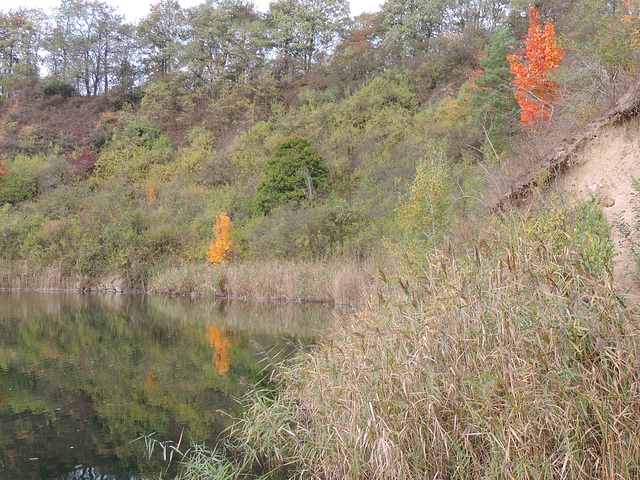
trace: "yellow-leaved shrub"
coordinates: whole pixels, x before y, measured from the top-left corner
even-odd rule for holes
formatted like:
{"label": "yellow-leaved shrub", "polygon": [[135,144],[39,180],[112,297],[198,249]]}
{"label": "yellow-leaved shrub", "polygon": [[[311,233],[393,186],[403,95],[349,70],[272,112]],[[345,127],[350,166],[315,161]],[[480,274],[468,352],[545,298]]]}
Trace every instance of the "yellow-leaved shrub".
{"label": "yellow-leaved shrub", "polygon": [[231,253],[233,242],[232,237],[235,232],[232,221],[225,211],[216,217],[216,223],[214,227],[214,231],[216,239],[212,241],[207,252],[207,256],[209,261],[215,264],[228,259]]}

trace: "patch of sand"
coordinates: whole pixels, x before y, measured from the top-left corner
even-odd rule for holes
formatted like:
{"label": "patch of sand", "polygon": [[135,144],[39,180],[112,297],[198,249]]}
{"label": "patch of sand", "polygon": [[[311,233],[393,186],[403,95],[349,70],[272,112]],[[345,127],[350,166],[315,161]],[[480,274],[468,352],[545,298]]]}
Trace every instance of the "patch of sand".
{"label": "patch of sand", "polygon": [[[620,215],[630,226],[635,223],[632,212],[633,190],[631,184],[631,178],[640,178],[640,128],[637,119],[613,125],[603,126],[597,133],[572,154],[562,174],[557,177],[557,186],[562,190],[582,199],[588,199],[593,195],[601,205],[606,218],[613,226]],[[640,302],[640,281],[636,272],[635,261],[628,248],[621,243],[622,235],[614,226],[612,232],[617,254],[613,261],[614,282],[619,289],[629,292],[630,300],[636,304]]]}

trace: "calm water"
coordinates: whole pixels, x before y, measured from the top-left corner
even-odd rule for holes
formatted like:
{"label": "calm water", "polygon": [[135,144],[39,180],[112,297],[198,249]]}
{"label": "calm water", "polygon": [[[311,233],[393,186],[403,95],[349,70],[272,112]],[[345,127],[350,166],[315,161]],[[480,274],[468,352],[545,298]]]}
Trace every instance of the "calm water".
{"label": "calm water", "polygon": [[279,358],[291,352],[301,343],[310,343],[331,320],[333,313],[330,308],[317,305],[283,305],[263,303],[222,302],[216,300],[125,295],[12,293],[0,292],[0,480],[59,479],[108,480],[153,478],[167,467],[159,449],[148,459],[144,440],[131,441],[141,436],[151,434],[159,441],[178,441],[184,430],[183,450],[193,441],[212,445],[230,423],[230,416],[238,416],[241,412],[238,401],[248,385],[263,380],[269,358]]}

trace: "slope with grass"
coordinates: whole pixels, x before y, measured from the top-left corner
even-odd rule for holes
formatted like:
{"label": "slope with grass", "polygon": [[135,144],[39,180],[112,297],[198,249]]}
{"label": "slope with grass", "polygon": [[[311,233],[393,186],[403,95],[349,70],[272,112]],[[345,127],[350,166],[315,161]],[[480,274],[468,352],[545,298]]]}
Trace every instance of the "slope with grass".
{"label": "slope with grass", "polygon": [[[68,153],[54,145],[36,153],[19,153],[4,160],[9,172],[0,185],[0,286],[7,288],[61,288],[135,290],[314,300],[355,301],[354,294],[320,295],[320,291],[352,292],[371,283],[376,262],[384,264],[384,241],[397,242],[402,234],[394,219],[394,211],[413,178],[422,147],[432,139],[458,159],[449,166],[466,187],[473,158],[461,152],[455,141],[470,120],[470,95],[463,90],[459,99],[448,98],[439,106],[418,100],[423,88],[407,68],[388,69],[350,93],[335,89],[303,88],[290,106],[275,102],[265,118],[238,130],[230,124],[224,140],[201,124],[193,126],[181,145],[152,121],[155,106],[150,99],[137,110],[115,110],[93,127],[109,138],[96,154],[82,148]],[[299,185],[291,184],[291,174],[278,180],[286,194],[271,195],[268,211],[263,204],[266,181],[275,181],[269,169],[277,172],[283,159],[276,148],[293,137],[314,152],[313,163],[294,164]],[[207,264],[207,248],[214,239],[215,219],[225,211],[233,221],[236,233],[228,261],[217,267]],[[265,292],[243,289],[233,280],[235,263],[251,264],[264,280]],[[307,286],[301,281],[295,288],[283,289],[292,282],[283,280],[274,266],[279,261],[298,270],[308,264],[306,277],[315,279]],[[432,131],[435,117],[459,126],[449,131],[442,126]],[[28,110],[28,102],[41,102],[42,92],[24,100],[20,107]],[[465,136],[475,143],[473,129]],[[314,274],[325,264],[325,274]],[[344,272],[331,266],[345,265]],[[452,113],[446,109],[459,102]]]}
{"label": "slope with grass", "polygon": [[608,126],[601,129],[595,137],[586,144],[574,155],[571,165],[558,179],[558,188],[584,199],[594,198],[602,207],[604,216],[610,224],[616,226],[612,230],[612,238],[616,247],[616,254],[612,262],[613,272],[617,288],[627,292],[628,301],[637,304],[640,300],[640,285],[638,281],[637,254],[637,228],[624,231],[623,225],[637,225],[637,185],[633,182],[640,177],[640,166],[638,160],[640,141],[639,120],[635,117],[629,121]]}
{"label": "slope with grass", "polygon": [[[365,309],[341,321],[316,348],[280,365],[272,389],[251,391],[246,397],[247,411],[234,427],[233,441],[224,447],[235,457],[201,455],[185,464],[182,478],[245,478],[257,464],[271,477],[423,479],[640,478],[640,445],[636,433],[640,412],[638,318],[633,299],[620,293],[626,285],[618,253],[620,233],[612,230],[613,208],[630,199],[639,138],[635,104],[620,111],[631,95],[568,137],[547,155],[519,164],[527,180],[509,183],[508,169],[517,166],[514,160],[498,167],[487,181],[495,188],[484,197],[497,199],[500,209],[478,210],[482,218],[456,219],[441,188],[446,177],[438,168],[441,154],[433,148],[420,165],[405,206],[397,211],[408,235],[400,245],[391,245],[395,266],[382,274],[383,284]],[[529,138],[530,145],[553,141],[553,131]]]}
{"label": "slope with grass", "polygon": [[[637,187],[634,182],[640,175],[638,160],[640,141],[638,114],[640,107],[640,85],[633,83],[628,90],[607,110],[586,124],[578,128],[562,141],[534,168],[514,179],[507,191],[497,203],[498,207],[529,198],[538,187],[546,191],[550,186],[556,193],[572,199],[594,200],[600,205],[607,221],[616,227],[611,232],[613,242],[616,247],[616,253],[612,260],[612,266],[617,288],[626,291],[628,302],[637,303],[639,299],[638,273],[636,263],[637,228],[631,226],[636,222],[636,203]],[[625,230],[624,224],[630,229]]]}
{"label": "slope with grass", "polygon": [[[228,76],[194,79],[192,70],[147,76],[131,95],[93,95],[55,79],[39,79],[36,71],[3,87],[8,94],[0,100],[0,155],[9,172],[0,181],[0,288],[105,289],[353,301],[354,296],[318,292],[354,292],[364,285],[375,287],[376,268],[391,263],[400,246],[412,244],[418,251],[457,235],[456,230],[477,215],[477,209],[491,207],[493,198],[517,186],[518,173],[532,170],[565,133],[609,107],[619,91],[632,80],[638,56],[632,25],[606,2],[594,0],[585,17],[584,4],[554,6],[542,16],[553,17],[566,54],[552,81],[563,90],[554,101],[553,123],[522,132],[507,53],[521,46],[517,36],[527,31],[527,7],[516,3],[496,14],[495,22],[450,23],[448,32],[429,39],[418,49],[386,40],[385,29],[394,29],[394,16],[403,17],[401,6],[390,0],[378,15],[362,17],[341,34],[342,43],[299,71],[277,72],[279,58],[263,58],[249,76],[230,81]],[[234,250],[222,268],[207,263],[207,248],[214,239],[215,220],[225,212],[235,227]],[[248,264],[247,271],[261,271],[264,293],[234,280],[234,263]],[[285,144],[308,145],[304,158],[291,162],[295,171],[289,171],[278,147]],[[280,261],[305,274],[295,287],[272,267]],[[425,190],[436,205],[419,205],[419,189]],[[441,165],[427,166],[434,151]],[[429,183],[433,172],[438,172],[438,183]],[[186,49],[182,61],[198,49]],[[327,276],[314,273],[326,266]]]}
{"label": "slope with grass", "polygon": [[[275,476],[322,478],[511,478],[637,478],[640,474],[640,446],[636,433],[640,412],[638,318],[633,298],[620,294],[626,280],[620,271],[620,235],[612,225],[614,209],[630,198],[639,138],[635,113],[617,117],[615,107],[608,114],[582,128],[553,152],[566,152],[564,156],[551,154],[531,167],[526,188],[480,222],[451,223],[451,219],[428,220],[417,229],[422,232],[446,225],[459,233],[432,243],[413,236],[395,249],[396,267],[382,274],[383,286],[359,314],[343,319],[316,348],[280,365],[272,389],[251,391],[246,397],[247,411],[234,427],[234,442],[225,447],[241,460],[235,465],[227,457],[202,455],[186,463],[182,478],[241,478],[257,464]],[[430,175],[417,178],[410,191],[422,200],[439,191],[438,155],[423,164]],[[401,220],[412,212],[410,201],[398,214]],[[547,170],[549,158],[561,159]]]}

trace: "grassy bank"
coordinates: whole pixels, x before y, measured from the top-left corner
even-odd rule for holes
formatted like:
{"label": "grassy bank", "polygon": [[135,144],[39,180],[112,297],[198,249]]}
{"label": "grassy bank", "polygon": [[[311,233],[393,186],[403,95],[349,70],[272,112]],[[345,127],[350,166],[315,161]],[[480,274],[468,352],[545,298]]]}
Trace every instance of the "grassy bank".
{"label": "grassy bank", "polygon": [[[636,434],[640,411],[640,358],[636,317],[612,289],[609,266],[613,250],[606,225],[592,203],[571,209],[524,215],[515,213],[494,219],[489,229],[466,249],[432,251],[406,267],[406,274],[389,288],[389,296],[344,323],[310,353],[304,353],[280,368],[274,391],[254,391],[247,397],[249,407],[244,419],[236,425],[235,438],[246,459],[258,460],[267,470],[307,478],[517,478],[638,478],[640,474],[640,442]],[[239,478],[238,472],[222,477],[214,470],[226,464],[199,459],[188,464],[184,478]]]}
{"label": "grassy bank", "polygon": [[[375,292],[379,285],[373,263],[357,264],[353,262],[335,260],[325,261],[243,261],[213,265],[209,263],[181,263],[174,265],[156,267],[150,270],[144,291],[151,293],[212,295],[210,296],[264,300],[325,302],[341,304],[358,303]],[[49,265],[39,269],[31,267],[25,262],[6,262],[0,265],[0,287],[12,289],[140,291],[126,275],[112,275],[99,279],[66,275],[63,269],[56,265]]]}

